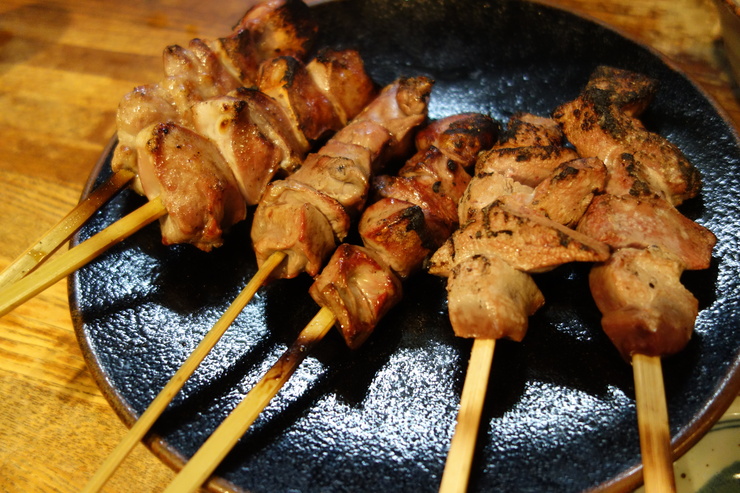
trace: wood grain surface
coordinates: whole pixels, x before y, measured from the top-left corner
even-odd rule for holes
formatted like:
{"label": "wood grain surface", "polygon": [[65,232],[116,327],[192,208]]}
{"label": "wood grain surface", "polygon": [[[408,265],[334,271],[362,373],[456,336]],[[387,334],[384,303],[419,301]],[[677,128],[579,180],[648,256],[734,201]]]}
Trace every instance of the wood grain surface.
{"label": "wood grain surface", "polygon": [[[108,2],[100,0],[4,0],[0,5],[0,269],[7,265],[75,205],[94,163],[115,131],[115,113],[119,99],[136,85],[156,81],[161,75],[161,51],[168,44],[185,43],[193,37],[225,34],[247,8],[249,1],[222,0],[218,2],[147,0]],[[0,492],[73,492],[81,488],[124,434],[125,428],[102,396],[84,362],[73,331],[64,280],[0,319]],[[735,123],[740,123],[740,112],[720,38],[718,15],[711,0],[554,0],[545,2],[598,19],[635,40],[650,45],[697,82]],[[105,492],[161,491],[175,474],[141,444],[107,485]]]}

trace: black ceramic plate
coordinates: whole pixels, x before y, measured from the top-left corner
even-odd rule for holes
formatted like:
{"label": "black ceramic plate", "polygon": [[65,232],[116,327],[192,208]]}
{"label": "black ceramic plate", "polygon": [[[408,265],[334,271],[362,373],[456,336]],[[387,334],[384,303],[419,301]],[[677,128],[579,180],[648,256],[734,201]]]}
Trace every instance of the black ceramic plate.
{"label": "black ceramic plate", "polygon": [[[365,0],[314,7],[321,25],[322,45],[360,48],[372,76],[383,85],[402,75],[426,74],[437,80],[430,113],[433,118],[463,111],[483,111],[503,121],[518,110],[548,115],[556,106],[576,96],[597,64],[609,64],[646,73],[662,82],[657,99],[644,116],[645,125],[675,142],[702,171],[705,185],[701,196],[682,207],[683,212],[715,232],[719,240],[710,270],[685,274],[685,283],[701,300],[694,338],[682,353],[663,362],[674,448],[681,454],[717,419],[738,391],[738,251],[740,176],[737,136],[698,88],[653,53],[599,25],[564,12],[525,2],[488,2]],[[362,349],[350,353],[333,331],[307,359],[217,471],[219,478],[251,492],[437,491],[452,432],[471,341],[455,339],[447,321],[442,280],[422,274],[408,282],[404,302],[390,313]],[[599,488],[631,489],[639,482],[639,450],[631,370],[602,334],[586,282],[587,266],[567,266],[536,278],[549,302],[534,318],[523,343],[502,342],[497,346],[471,481],[472,491],[575,491]],[[246,223],[232,230],[224,247],[207,255],[188,246],[164,247],[153,224],[79,271],[71,280],[71,305],[81,345],[104,393],[126,423],[142,412],[255,271]],[[197,448],[262,375],[318,309],[306,292],[311,280],[302,278],[270,284],[251,302],[154,428],[154,450],[176,467]],[[142,199],[126,191],[96,216],[79,236],[83,239],[141,204]],[[106,175],[108,154],[94,174],[92,182]]]}

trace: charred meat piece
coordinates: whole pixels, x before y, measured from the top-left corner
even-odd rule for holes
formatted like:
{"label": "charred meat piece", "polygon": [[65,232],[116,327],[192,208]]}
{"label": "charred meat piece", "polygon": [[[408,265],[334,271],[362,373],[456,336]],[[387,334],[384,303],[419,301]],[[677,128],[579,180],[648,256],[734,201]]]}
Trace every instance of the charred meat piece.
{"label": "charred meat piece", "polygon": [[475,255],[497,256],[509,263],[513,267],[529,273],[544,272],[564,263],[575,262],[592,262],[606,260],[609,256],[609,248],[604,244],[586,235],[570,229],[540,214],[507,206],[504,198],[485,207],[471,220],[460,228],[432,257],[429,272],[447,277],[456,264]]}
{"label": "charred meat piece", "polygon": [[[425,259],[448,238],[457,226],[457,205],[471,178],[464,169],[471,167],[477,155],[495,141],[500,127],[489,117],[479,114],[466,113],[440,119],[422,129],[423,137],[415,139],[419,149],[394,176],[386,175],[377,177],[372,184],[377,205],[363,215],[359,230],[366,246],[371,246],[403,279],[423,265],[418,259]],[[403,209],[404,218],[398,217],[400,203],[419,207]],[[406,224],[406,234],[398,231],[402,223]],[[383,217],[383,206],[387,206],[387,217]],[[381,237],[395,241],[378,241]],[[446,147],[449,153],[443,153],[440,149]]]}
{"label": "charred meat piece", "polygon": [[307,140],[316,140],[342,127],[343,125],[335,110],[333,105],[319,89],[303,63],[292,57],[283,56],[267,61],[261,65],[258,81],[258,86],[261,91],[278,101],[287,111],[290,117]]}
{"label": "charred meat piece", "polygon": [[348,347],[355,349],[362,345],[380,320],[402,297],[402,286],[400,280],[377,259],[371,250],[360,246],[345,243],[338,247],[327,265],[309,289],[311,296],[319,305],[330,309],[337,318],[337,323]]}
{"label": "charred meat piece", "polygon": [[537,185],[534,190],[531,205],[532,209],[543,214],[558,223],[573,228],[578,224],[595,196],[603,193],[607,179],[607,172],[603,163],[598,158],[584,158],[566,162],[560,165],[549,178]]}
{"label": "charred meat piece", "polygon": [[[636,110],[626,111],[617,103],[626,91],[620,85],[610,86],[602,84],[606,89],[584,91],[578,98],[557,108],[552,117],[560,123],[567,138],[575,147],[582,157],[599,157],[610,171],[625,165],[625,160],[634,162],[632,168],[628,170],[638,182],[635,189],[621,180],[621,188],[631,193],[639,193],[641,183],[646,183],[654,192],[659,193],[674,206],[698,194],[701,183],[699,172],[676,146],[663,137],[647,130],[639,120],[633,116]],[[597,72],[596,77],[600,80],[601,74]]]}
{"label": "charred meat piece", "polygon": [[174,124],[155,124],[140,132],[137,141],[137,146],[141,183],[148,199],[160,198],[168,212],[161,220],[162,240],[164,244],[190,243],[202,250],[207,251],[222,244],[222,233],[232,225],[246,217],[246,205],[230,169],[216,148],[211,142],[192,131]]}
{"label": "charred meat piece", "polygon": [[562,131],[556,121],[550,118],[536,115],[529,113],[517,113],[510,118],[507,127],[501,136],[501,142],[494,148],[520,148],[543,147],[562,147],[564,142],[564,137]]}
{"label": "charred meat piece", "polygon": [[633,117],[639,117],[653,100],[658,88],[658,84],[656,80],[639,73],[602,65],[595,69],[582,92],[588,100],[600,101],[606,105],[613,105],[623,112]]}
{"label": "charred meat piece", "polygon": [[467,166],[475,163],[478,155],[482,150],[490,149],[495,143],[501,130],[500,124],[487,115],[476,113],[461,113],[433,121],[417,133],[415,140],[417,151],[424,151],[434,146],[453,162]]}
{"label": "charred meat piece", "polygon": [[550,145],[548,146],[505,147],[492,149],[483,154],[476,164],[476,174],[487,173],[499,173],[509,177],[522,184],[533,187],[552,174],[561,163],[578,158],[578,154],[572,149],[560,146]]}
{"label": "charred meat piece", "polygon": [[381,256],[385,264],[403,280],[421,266],[435,245],[431,239],[426,227],[424,211],[419,205],[396,198],[382,198],[372,204],[364,211],[358,227],[364,245],[372,251]]}
{"label": "charred meat piece", "polygon": [[652,356],[670,355],[679,351],[689,342],[698,312],[698,301],[679,281],[684,267],[679,258],[656,245],[643,249],[621,248],[607,261],[594,267],[589,276],[592,294],[597,305],[603,315],[602,326],[607,335],[627,361],[636,353]]}
{"label": "charred meat piece", "polygon": [[249,33],[252,45],[257,52],[260,59],[264,60],[280,56],[290,56],[303,59],[313,46],[318,30],[318,26],[312,18],[309,7],[302,0],[268,0],[252,7],[234,27],[232,37],[244,31]]}

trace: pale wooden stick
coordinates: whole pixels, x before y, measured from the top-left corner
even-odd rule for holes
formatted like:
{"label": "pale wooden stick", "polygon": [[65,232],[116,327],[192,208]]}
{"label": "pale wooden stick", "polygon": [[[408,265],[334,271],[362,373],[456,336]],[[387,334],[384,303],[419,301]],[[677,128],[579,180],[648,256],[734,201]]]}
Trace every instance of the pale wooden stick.
{"label": "pale wooden stick", "polygon": [[274,252],[260,268],[218,321],[206,335],[180,368],[163,388],[109,456],[81,492],[90,493],[99,491],[135,446],[145,435],[210,351],[257,291],[265,282],[274,269],[279,265],[286,256],[285,252]]}
{"label": "pale wooden stick", "polygon": [[10,284],[26,275],[58,249],[64,243],[105,203],[129,183],[136,175],[132,172],[123,170],[113,174],[108,180],[99,186],[38,240],[19,256],[0,273],[0,288]]}
{"label": "pale wooden stick", "polygon": [[646,493],[655,493],[674,492],[676,488],[673,467],[673,458],[670,441],[670,432],[661,363],[660,357],[635,354],[632,358],[632,362],[635,386],[637,414],[643,469],[643,474]]}
{"label": "pale wooden stick", "polygon": [[165,491],[165,493],[182,493],[196,491],[207,479],[293,373],[306,356],[313,345],[323,338],[336,321],[334,314],[328,308],[322,308],[305,328],[301,331],[296,340],[248,394],[244,399],[226,418],[184,467]]}
{"label": "pale wooden stick", "polygon": [[156,198],[106,228],[77,246],[50,260],[33,272],[12,284],[0,290],[0,316],[4,315],[61,279],[83,266],[101,253],[165,214],[166,210],[160,199]]}
{"label": "pale wooden stick", "polygon": [[465,492],[467,489],[477,436],[495,348],[496,339],[482,339],[476,338],[473,343],[470,359],[462,392],[455,431],[451,443],[440,486],[440,493]]}

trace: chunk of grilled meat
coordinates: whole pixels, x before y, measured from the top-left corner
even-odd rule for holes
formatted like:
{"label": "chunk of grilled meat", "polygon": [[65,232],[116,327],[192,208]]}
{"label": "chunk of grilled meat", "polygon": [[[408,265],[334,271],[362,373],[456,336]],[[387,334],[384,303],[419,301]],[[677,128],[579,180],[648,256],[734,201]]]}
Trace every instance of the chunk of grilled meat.
{"label": "chunk of grilled meat", "polygon": [[579,231],[591,237],[608,244],[614,249],[629,247],[634,248],[646,248],[656,244],[677,256],[687,269],[693,270],[709,268],[711,259],[711,253],[717,239],[709,230],[684,216],[675,208],[659,197],[636,198],[628,195],[619,197],[610,194],[606,194],[595,198],[578,227]]}
{"label": "chunk of grilled meat", "polygon": [[365,245],[375,250],[400,277],[405,278],[422,266],[422,261],[432,254],[450,235],[458,226],[456,207],[470,180],[470,176],[465,170],[473,165],[478,154],[493,145],[500,130],[499,124],[486,115],[474,113],[464,113],[440,119],[422,129],[416,139],[417,151],[394,176],[384,175],[376,177],[373,183],[374,204],[366,210],[359,225],[359,231]]}
{"label": "chunk of grilled meat", "polygon": [[209,140],[190,130],[172,123],[166,124],[159,123],[151,126],[139,133],[137,145],[141,182],[147,197],[151,200],[159,197],[169,213],[160,219],[163,244],[189,243],[206,252],[222,244],[222,233],[232,225],[246,217],[246,205],[230,169],[217,149]]}
{"label": "chunk of grilled meat", "polygon": [[306,66],[307,70],[317,87],[332,104],[342,127],[360,113],[377,94],[377,88],[375,84],[366,73],[363,60],[357,51],[349,49],[341,50],[323,49]]}
{"label": "chunk of grilled meat", "polygon": [[447,286],[448,294],[448,316],[457,336],[463,337],[522,340],[528,328],[528,318],[544,305],[545,299],[531,276],[513,267],[507,262],[496,256],[482,254],[470,257],[455,264],[448,276]]}
{"label": "chunk of grilled meat", "polygon": [[[645,103],[637,94],[650,93],[641,89],[652,84],[636,74],[623,77],[619,83],[611,84],[597,83],[603,79],[603,73],[598,70],[589,90],[584,90],[578,98],[557,108],[552,117],[559,122],[567,138],[583,157],[597,157],[602,160],[611,174],[620,178],[609,182],[607,191],[615,195],[631,194],[638,196],[659,193],[674,206],[698,194],[701,184],[699,172],[688,160],[679,148],[663,137],[647,130],[635,116],[635,107]],[[624,81],[635,87],[633,95],[634,102],[630,104],[623,101],[629,92],[624,86]]]}
{"label": "chunk of grilled meat", "polygon": [[361,246],[344,243],[337,248],[328,264],[317,277],[309,289],[310,295],[322,306],[329,308],[336,317],[343,337],[349,348],[356,349],[364,343],[380,320],[402,297],[401,281],[377,257],[372,250]]}
{"label": "chunk of grilled meat", "polygon": [[[310,294],[319,305],[330,308],[337,316],[337,324],[349,348],[357,348],[367,339],[381,318],[401,297],[401,280],[420,269],[428,256],[446,237],[440,237],[440,231],[452,231],[456,223],[455,214],[441,213],[433,209],[448,200],[456,201],[462,192],[467,175],[463,169],[471,166],[478,152],[494,143],[499,125],[487,116],[476,114],[462,114],[437,120],[420,131],[416,137],[417,153],[400,169],[398,177],[384,177],[375,181],[376,187],[392,178],[401,178],[404,186],[382,187],[379,199],[365,209],[358,228],[365,247],[342,244],[337,250],[310,289]],[[401,193],[402,197],[382,195],[391,192],[390,188]],[[444,201],[430,198],[436,194],[445,195]],[[419,193],[405,193],[412,189]]]}
{"label": "chunk of grilled meat", "polygon": [[594,267],[589,276],[591,291],[597,306],[603,314],[602,325],[604,331],[625,359],[629,360],[634,353],[652,356],[661,356],[673,354],[683,349],[690,339],[698,312],[698,300],[681,284],[680,277],[685,267],[679,258],[658,246],[650,246],[643,249],[621,248],[614,253],[609,260]]}
{"label": "chunk of grilled meat", "polygon": [[[291,211],[300,207],[316,209],[325,215],[329,225],[348,225],[350,217],[361,209],[367,197],[371,173],[382,166],[382,161],[403,151],[413,137],[413,131],[425,120],[432,81],[424,77],[400,79],[391,84],[340,132],[336,134],[314,155],[307,158],[300,170],[287,178],[270,184],[255,212],[251,235],[255,252],[260,265],[275,251],[284,251],[288,259],[272,273],[275,277],[292,278],[304,271],[313,276],[319,272],[320,264],[308,260],[320,257],[335,248],[337,241],[342,241],[348,232],[348,227],[335,227],[331,241],[324,235],[320,237],[325,243],[318,247],[312,231],[304,228],[314,223],[299,222],[298,216],[291,220]],[[298,196],[293,194],[282,196],[290,187],[280,181],[300,183],[306,192]],[[294,229],[296,241],[287,246],[280,236]],[[277,217],[287,219],[287,223],[274,222]],[[316,247],[316,254],[306,252]],[[330,202],[334,203],[332,207],[325,206]]]}

